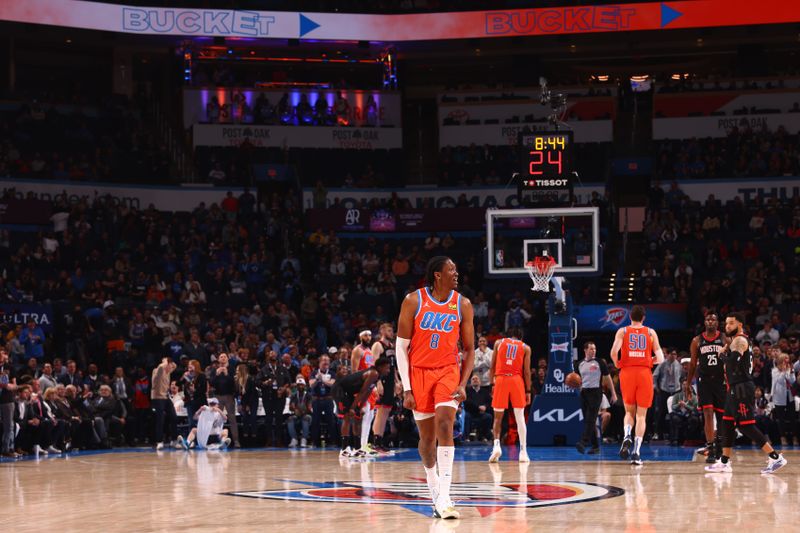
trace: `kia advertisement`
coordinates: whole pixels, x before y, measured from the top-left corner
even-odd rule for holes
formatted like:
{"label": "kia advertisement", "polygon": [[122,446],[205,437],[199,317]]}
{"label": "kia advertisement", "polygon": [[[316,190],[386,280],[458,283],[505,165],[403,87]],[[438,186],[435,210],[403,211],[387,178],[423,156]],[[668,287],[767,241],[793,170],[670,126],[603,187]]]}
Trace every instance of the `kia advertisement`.
{"label": "kia advertisement", "polygon": [[[595,331],[613,331],[619,328],[630,324],[629,312],[632,305],[591,305],[575,306],[574,316],[578,322],[578,327],[580,332]],[[687,329],[686,304],[652,304],[645,306],[646,312],[645,325],[652,327],[657,330],[678,330]]]}

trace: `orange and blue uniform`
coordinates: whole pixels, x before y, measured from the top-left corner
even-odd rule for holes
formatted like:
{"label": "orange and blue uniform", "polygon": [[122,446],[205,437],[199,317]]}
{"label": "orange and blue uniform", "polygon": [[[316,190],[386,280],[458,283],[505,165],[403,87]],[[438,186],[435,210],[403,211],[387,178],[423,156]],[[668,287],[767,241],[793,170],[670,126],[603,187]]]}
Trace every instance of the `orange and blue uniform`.
{"label": "orange and blue uniform", "polygon": [[518,340],[505,338],[500,340],[494,345],[495,359],[495,366],[493,370],[495,378],[495,382],[493,390],[492,407],[499,410],[505,410],[511,402],[512,408],[524,408],[526,404],[526,396],[523,372],[525,344]]}
{"label": "orange and blue uniform", "polygon": [[653,395],[652,361],[653,351],[652,340],[649,328],[642,326],[628,326],[623,328],[621,355],[619,363],[620,369],[619,379],[624,404],[633,405],[644,408],[648,408],[652,405]]}
{"label": "orange and blue uniform", "polygon": [[371,348],[366,348],[362,346],[362,356],[359,361],[359,365],[357,371],[365,370],[369,368],[374,365],[374,357],[372,353]]}
{"label": "orange and blue uniform", "polygon": [[[362,346],[362,357],[360,358],[357,371],[361,371],[366,370],[373,366],[375,361],[371,348],[366,348]],[[373,388],[367,400],[371,409],[374,409],[378,398],[377,390]]]}
{"label": "orange and blue uniform", "polygon": [[434,299],[429,288],[417,290],[418,302],[409,349],[410,382],[418,413],[434,413],[437,404],[449,404],[454,401],[452,395],[459,385],[460,379],[459,356],[458,343],[460,339],[461,307],[461,295],[453,290],[446,300],[441,302]]}

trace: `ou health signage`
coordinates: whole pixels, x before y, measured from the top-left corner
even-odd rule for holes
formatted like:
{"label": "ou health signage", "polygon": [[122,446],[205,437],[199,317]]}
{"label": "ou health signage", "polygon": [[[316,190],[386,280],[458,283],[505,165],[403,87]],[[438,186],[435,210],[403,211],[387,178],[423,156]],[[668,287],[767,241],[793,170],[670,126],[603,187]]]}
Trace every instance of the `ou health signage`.
{"label": "ou health signage", "polygon": [[369,15],[334,13],[271,12],[234,10],[137,7],[76,0],[0,1],[0,20],[136,34],[225,37],[276,38],[282,39],[306,37],[319,40],[405,41],[591,33],[793,23],[800,21],[800,2],[788,0],[761,0],[755,8],[750,0],[691,0],[659,3],[649,2],[615,5],[554,7],[531,9],[389,15]]}

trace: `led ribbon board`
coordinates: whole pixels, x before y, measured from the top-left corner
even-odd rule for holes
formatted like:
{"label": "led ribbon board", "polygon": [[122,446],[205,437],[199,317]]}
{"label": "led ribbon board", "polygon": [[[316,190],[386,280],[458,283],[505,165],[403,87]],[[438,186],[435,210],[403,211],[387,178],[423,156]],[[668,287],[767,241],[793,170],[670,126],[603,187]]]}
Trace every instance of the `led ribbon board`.
{"label": "led ribbon board", "polygon": [[2,0],[0,4],[0,20],[135,34],[226,37],[370,41],[406,41],[616,32],[787,23],[800,22],[800,2],[793,0],[761,0],[755,4],[748,0],[703,0],[615,5],[550,7],[538,9],[390,15],[278,12],[138,7],[73,0]]}

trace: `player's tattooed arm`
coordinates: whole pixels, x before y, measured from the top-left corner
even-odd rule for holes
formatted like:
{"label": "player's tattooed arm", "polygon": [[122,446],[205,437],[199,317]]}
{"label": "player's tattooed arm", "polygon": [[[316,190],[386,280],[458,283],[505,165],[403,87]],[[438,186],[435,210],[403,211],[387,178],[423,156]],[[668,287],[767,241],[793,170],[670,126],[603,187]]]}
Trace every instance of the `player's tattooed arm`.
{"label": "player's tattooed arm", "polygon": [[728,349],[732,352],[736,352],[743,353],[747,350],[748,344],[744,337],[740,336],[736,336],[731,342]]}

